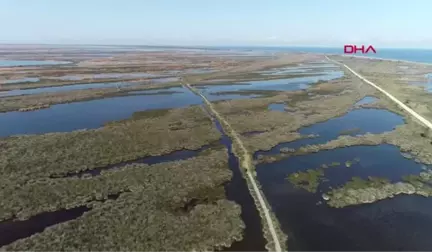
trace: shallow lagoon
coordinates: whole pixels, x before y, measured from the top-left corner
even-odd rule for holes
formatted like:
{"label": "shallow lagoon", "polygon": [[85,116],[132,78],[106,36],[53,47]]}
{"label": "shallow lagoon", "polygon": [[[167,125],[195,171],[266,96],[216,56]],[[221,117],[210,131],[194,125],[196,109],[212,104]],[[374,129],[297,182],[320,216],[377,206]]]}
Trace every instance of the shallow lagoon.
{"label": "shallow lagoon", "polygon": [[[204,95],[206,95],[211,101],[218,100],[222,100],[229,99],[229,97],[224,97],[223,92],[242,91],[252,91],[256,90],[263,91],[261,90],[272,91],[291,91],[303,89],[307,89],[311,85],[320,81],[326,81],[335,79],[343,77],[344,73],[341,71],[329,71],[319,76],[311,76],[294,78],[284,79],[262,80],[242,82],[232,83],[232,85],[200,85],[199,87]],[[223,94],[216,94],[221,92]],[[226,95],[232,95],[231,93]]]}
{"label": "shallow lagoon", "polygon": [[[0,92],[0,97],[13,96],[34,94],[60,92],[78,90],[92,89],[103,88],[107,88],[118,87],[118,88],[141,84],[137,82],[117,81],[119,82],[111,82],[91,83],[75,84],[59,86],[50,87],[46,87],[27,89],[20,89]],[[179,80],[175,77],[168,77],[166,78],[161,78],[153,79],[149,80],[149,83],[154,84],[172,82]]]}
{"label": "shallow lagoon", "polygon": [[375,97],[369,96],[367,96],[365,97],[353,105],[355,106],[367,104],[373,103],[379,100]]}
{"label": "shallow lagoon", "polygon": [[35,82],[39,82],[40,80],[39,78],[33,77],[26,77],[28,78],[14,79],[3,81],[5,84],[13,84],[22,83]]}
{"label": "shallow lagoon", "polygon": [[160,75],[148,73],[102,73],[100,74],[95,74],[87,76],[66,75],[58,77],[51,77],[51,79],[67,81],[77,81],[90,78],[97,79],[106,79],[111,78],[116,79],[114,78],[121,79],[126,79],[143,78],[147,78],[156,77],[160,76]]}
{"label": "shallow lagoon", "polygon": [[432,93],[432,73],[428,73],[430,74],[426,74],[425,77],[428,80],[419,82],[420,81],[409,82],[409,84],[416,85],[416,86],[420,86],[424,87],[424,88],[428,93]]}
{"label": "shallow lagoon", "polygon": [[109,121],[126,119],[130,117],[134,112],[153,109],[161,109],[185,107],[191,105],[201,104],[202,100],[187,90],[183,88],[180,93],[170,94],[140,95],[135,95],[119,97],[115,97],[67,104],[54,105],[49,108],[45,109],[27,112],[12,112],[0,113],[0,135],[2,137],[19,134],[39,134],[51,132],[67,132],[72,130],[97,128],[102,126]]}
{"label": "shallow lagoon", "polygon": [[91,83],[71,85],[48,87],[29,89],[13,90],[0,93],[0,97],[12,96],[25,95],[45,93],[51,93],[69,91],[77,90],[81,90],[97,88],[105,88],[120,87],[124,87],[134,85],[134,83],[122,82],[106,82],[102,83]]}
{"label": "shallow lagoon", "polygon": [[[377,202],[373,204],[367,204],[338,209],[328,207],[322,199],[321,194],[332,188],[342,185],[353,176],[365,178],[369,176],[386,177],[393,181],[399,181],[401,176],[409,174],[418,174],[423,166],[403,157],[397,147],[389,145],[357,146],[313,153],[305,156],[296,156],[269,164],[262,164],[257,166],[257,173],[264,192],[284,231],[290,237],[288,248],[292,250],[397,250],[402,248],[413,250],[426,250],[431,247],[432,243],[428,236],[432,229],[432,215],[430,211],[432,204],[432,199],[418,196],[398,196],[394,198]],[[323,164],[328,164],[334,162],[340,162],[341,166],[325,169],[325,176],[329,181],[321,183],[316,194],[296,188],[285,179],[290,174],[297,171],[316,168]],[[348,168],[343,163],[354,158],[360,158],[360,162],[354,164]]]}
{"label": "shallow lagoon", "polygon": [[54,65],[65,64],[69,64],[72,62],[62,61],[54,61],[50,60],[46,61],[30,60],[0,60],[0,67],[8,67],[25,66],[29,66],[48,65]]}
{"label": "shallow lagoon", "polygon": [[[285,147],[290,148],[298,148],[305,145],[312,144],[321,144],[337,138],[340,134],[344,134],[354,136],[369,133],[377,134],[393,130],[396,126],[404,123],[404,119],[400,116],[387,110],[377,109],[355,109],[340,117],[333,118],[329,120],[301,128],[298,132],[303,135],[313,134],[319,136],[315,138],[307,138],[291,142],[282,143],[274,147],[268,151],[259,151],[253,156],[271,154],[278,154],[280,149]],[[279,108],[285,104],[272,105],[280,107]]]}
{"label": "shallow lagoon", "polygon": [[[339,209],[328,207],[322,197],[322,194],[342,185],[355,176],[366,179],[370,176],[387,178],[393,182],[400,181],[403,175],[418,174],[425,168],[431,168],[404,157],[396,146],[384,144],[376,146],[355,146],[323,151],[306,155],[294,156],[272,163],[265,163],[257,165],[257,177],[262,186],[264,192],[284,231],[289,236],[288,245],[289,250],[317,251],[384,250],[428,250],[432,246],[432,242],[427,236],[432,230],[432,215],[430,211],[432,204],[432,199],[414,195],[401,195],[371,204],[366,204]],[[332,139],[337,138],[340,133],[345,131],[347,135],[361,135],[367,132],[378,133],[392,130],[395,126],[404,123],[402,117],[386,110],[372,109],[355,109],[340,117],[299,129],[300,134],[318,134],[320,137],[280,144],[268,152],[258,152],[254,154],[278,154],[281,147],[298,148],[303,145],[324,143]],[[324,164],[329,164],[339,162],[337,166],[324,169],[324,180],[319,184],[317,193],[312,193],[294,186],[287,180],[287,176],[295,172],[318,168]],[[270,110],[284,111],[284,104],[271,104]],[[367,97],[355,105],[369,103],[375,101],[374,97]],[[347,167],[345,161],[360,160]],[[349,133],[350,129],[358,129]]]}
{"label": "shallow lagoon", "polygon": [[323,70],[332,71],[330,70],[336,71],[339,69],[337,65],[331,64],[299,64],[298,66],[275,68],[257,72],[266,75],[274,75],[295,74],[306,74],[317,73],[317,70],[321,71]]}

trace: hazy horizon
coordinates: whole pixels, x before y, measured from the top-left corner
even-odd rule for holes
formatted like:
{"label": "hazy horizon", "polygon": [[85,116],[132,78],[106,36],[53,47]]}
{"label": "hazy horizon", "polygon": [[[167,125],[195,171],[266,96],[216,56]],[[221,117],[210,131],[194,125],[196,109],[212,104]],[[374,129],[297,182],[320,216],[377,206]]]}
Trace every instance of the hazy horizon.
{"label": "hazy horizon", "polygon": [[[10,45],[13,46],[62,46],[114,46],[122,47],[120,46],[135,47],[165,47],[182,48],[180,47],[189,48],[221,48],[225,47],[230,48],[242,47],[247,48],[302,48],[311,48],[334,49],[343,50],[343,45],[339,46],[332,46],[310,45],[197,45],[189,44],[191,45],[183,44],[185,45],[167,44],[110,44],[102,44],[80,43],[74,43],[76,44],[68,43],[27,43],[23,42],[19,43],[8,43],[0,42],[0,46]],[[375,47],[381,50],[402,50],[406,49],[411,50],[432,50],[432,46],[430,47]]]}
{"label": "hazy horizon", "polygon": [[254,46],[277,47],[314,47],[339,48],[346,44],[363,44],[381,48],[432,48],[432,34],[427,32],[432,21],[429,11],[432,7],[432,2],[424,0],[405,1],[401,0],[385,0],[381,1],[367,0],[357,2],[337,0],[329,1],[312,0],[292,1],[274,0],[265,2],[257,0],[221,0],[217,2],[204,2],[196,0],[186,0],[179,2],[167,0],[154,1],[144,0],[114,1],[116,0],[70,1],[40,0],[0,0],[0,21],[3,25],[0,43],[5,44],[67,44],[177,46]]}

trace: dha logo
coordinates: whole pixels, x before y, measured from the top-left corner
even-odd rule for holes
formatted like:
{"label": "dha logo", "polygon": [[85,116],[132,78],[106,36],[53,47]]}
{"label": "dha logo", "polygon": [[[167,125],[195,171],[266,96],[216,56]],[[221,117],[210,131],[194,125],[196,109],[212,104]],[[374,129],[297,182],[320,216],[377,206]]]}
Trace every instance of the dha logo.
{"label": "dha logo", "polygon": [[373,53],[377,53],[376,52],[375,48],[371,45],[366,48],[366,51],[364,45],[361,45],[361,47],[357,47],[356,45],[344,45],[344,53],[347,54],[355,54],[359,51],[361,51],[362,54],[366,54],[370,52],[371,50]]}

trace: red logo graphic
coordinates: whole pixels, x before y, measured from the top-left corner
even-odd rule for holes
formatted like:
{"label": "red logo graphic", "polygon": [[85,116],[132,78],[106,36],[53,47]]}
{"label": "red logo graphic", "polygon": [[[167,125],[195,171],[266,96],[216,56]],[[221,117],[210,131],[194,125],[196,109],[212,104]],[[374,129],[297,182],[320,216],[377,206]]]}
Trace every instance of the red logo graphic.
{"label": "red logo graphic", "polygon": [[356,45],[344,45],[344,53],[347,54],[355,54],[359,51],[361,51],[362,54],[366,54],[370,52],[371,50],[373,53],[377,53],[376,52],[375,48],[371,45],[366,48],[365,45],[361,45],[361,47],[357,47]]}

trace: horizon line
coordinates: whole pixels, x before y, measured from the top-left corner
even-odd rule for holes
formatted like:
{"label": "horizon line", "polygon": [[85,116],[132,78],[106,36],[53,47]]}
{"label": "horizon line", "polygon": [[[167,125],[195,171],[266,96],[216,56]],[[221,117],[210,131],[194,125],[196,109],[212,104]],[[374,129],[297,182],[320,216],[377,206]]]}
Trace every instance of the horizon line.
{"label": "horizon line", "polygon": [[[343,46],[312,45],[249,45],[245,44],[241,45],[223,45],[225,44],[217,45],[187,45],[165,44],[161,44],[163,43],[157,45],[153,44],[117,44],[111,43],[107,44],[93,43],[41,43],[19,42],[14,43],[8,42],[4,43],[0,41],[0,45],[26,45],[63,46],[114,46],[137,47],[157,47],[180,48],[206,48],[229,47],[234,48],[238,47],[261,48],[318,48],[339,49]],[[383,49],[403,49],[432,50],[432,47],[412,47],[390,46],[384,47],[377,47]]]}

